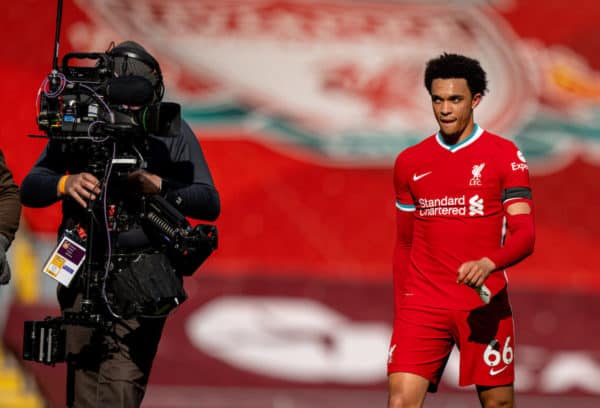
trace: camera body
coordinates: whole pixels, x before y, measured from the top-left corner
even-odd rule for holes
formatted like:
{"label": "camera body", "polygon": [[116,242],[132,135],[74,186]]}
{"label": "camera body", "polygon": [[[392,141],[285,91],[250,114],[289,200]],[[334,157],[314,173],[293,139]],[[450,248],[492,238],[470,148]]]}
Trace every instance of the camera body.
{"label": "camera body", "polygon": [[[110,78],[114,76],[109,57],[106,53],[71,53],[64,56],[61,70],[53,70],[42,84],[40,92],[40,107],[37,118],[38,128],[47,133],[48,137],[87,134],[91,124],[99,120],[105,119],[100,105],[104,103],[106,98],[102,91],[102,85]],[[68,65],[72,60],[85,60],[97,61],[94,67]]]}
{"label": "camera body", "polygon": [[[37,116],[38,128],[45,133],[50,140],[65,140],[113,136],[120,137],[127,136],[140,131],[157,135],[177,137],[180,126],[180,105],[172,102],[160,102],[164,91],[160,69],[157,62],[148,54],[134,54],[117,48],[103,53],[93,52],[89,53],[75,52],[66,54],[62,61],[62,68],[54,69],[43,82],[39,94],[39,110]],[[115,59],[129,58],[138,58],[156,72],[157,84],[144,77],[136,75],[118,76]],[[91,62],[93,66],[81,66],[82,61]]]}

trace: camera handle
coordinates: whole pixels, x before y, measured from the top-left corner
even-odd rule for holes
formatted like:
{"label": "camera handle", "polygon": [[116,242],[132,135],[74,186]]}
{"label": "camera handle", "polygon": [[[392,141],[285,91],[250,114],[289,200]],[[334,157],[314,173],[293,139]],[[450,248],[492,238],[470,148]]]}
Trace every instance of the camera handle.
{"label": "camera handle", "polygon": [[[95,305],[92,299],[91,289],[92,285],[92,265],[93,238],[94,230],[94,219],[92,207],[88,205],[86,211],[88,214],[88,223],[86,233],[86,259],[84,269],[84,296],[81,302],[81,311],[88,316],[93,314]],[[97,276],[96,278],[93,280],[97,280]]]}
{"label": "camera handle", "polygon": [[[101,323],[102,317],[98,306],[98,294],[92,291],[100,291],[100,280],[99,273],[95,271],[94,264],[96,260],[94,256],[94,246],[95,222],[94,206],[89,201],[86,210],[87,222],[84,226],[85,236],[86,259],[83,265],[82,275],[83,279],[83,296],[81,302],[81,314],[88,317],[90,322]],[[104,197],[107,191],[102,191],[99,197]],[[105,262],[111,263],[110,256]],[[103,207],[103,211],[108,210]],[[105,178],[108,175],[104,174]],[[107,188],[104,185],[103,189]]]}

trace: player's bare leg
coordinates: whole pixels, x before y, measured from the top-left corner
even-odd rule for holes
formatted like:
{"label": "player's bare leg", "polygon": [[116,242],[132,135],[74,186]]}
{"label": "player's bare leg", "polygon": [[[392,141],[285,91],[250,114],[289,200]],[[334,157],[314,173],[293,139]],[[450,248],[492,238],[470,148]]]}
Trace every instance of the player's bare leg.
{"label": "player's bare leg", "polygon": [[428,380],[416,374],[400,372],[389,374],[388,379],[389,390],[388,399],[388,408],[421,408],[423,405],[429,384]]}
{"label": "player's bare leg", "polygon": [[492,387],[477,386],[477,389],[480,401],[483,408],[514,408],[515,406],[513,385],[511,385]]}

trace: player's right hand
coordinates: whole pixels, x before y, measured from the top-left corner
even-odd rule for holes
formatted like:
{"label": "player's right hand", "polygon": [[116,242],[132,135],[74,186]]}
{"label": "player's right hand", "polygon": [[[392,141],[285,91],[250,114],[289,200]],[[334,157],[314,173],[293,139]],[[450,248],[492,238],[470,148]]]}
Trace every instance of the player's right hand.
{"label": "player's right hand", "polygon": [[79,203],[82,207],[87,208],[87,200],[95,200],[101,191],[99,187],[100,183],[96,177],[89,173],[83,172],[78,174],[68,175],[64,187],[64,194],[69,196]]}
{"label": "player's right hand", "polygon": [[457,271],[457,283],[465,284],[473,288],[479,288],[484,284],[489,275],[496,267],[494,263],[488,257],[484,257],[478,260],[468,261],[461,264]]}

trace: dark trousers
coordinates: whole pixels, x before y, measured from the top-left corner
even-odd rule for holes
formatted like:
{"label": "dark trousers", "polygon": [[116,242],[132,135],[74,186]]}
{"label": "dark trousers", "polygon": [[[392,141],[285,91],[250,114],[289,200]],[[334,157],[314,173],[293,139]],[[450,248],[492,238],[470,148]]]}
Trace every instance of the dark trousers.
{"label": "dark trousers", "polygon": [[[114,320],[110,328],[103,329],[71,325],[66,325],[67,337],[67,407],[88,407],[134,408],[140,406],[144,396],[150,372],[166,318],[140,319]],[[58,296],[62,311],[80,311],[82,293],[59,286]]]}

